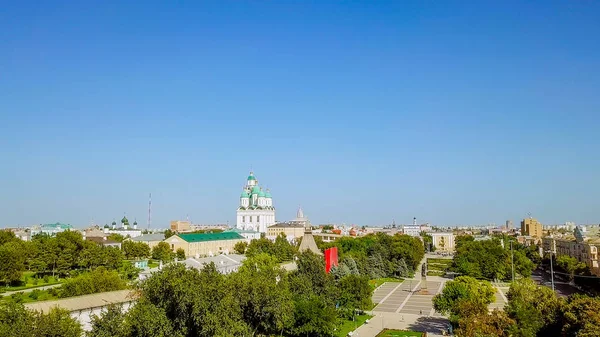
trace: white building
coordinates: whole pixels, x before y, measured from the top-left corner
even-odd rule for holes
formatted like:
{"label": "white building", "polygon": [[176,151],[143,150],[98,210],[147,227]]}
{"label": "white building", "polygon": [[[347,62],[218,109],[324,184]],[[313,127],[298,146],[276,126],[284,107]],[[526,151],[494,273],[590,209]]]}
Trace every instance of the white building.
{"label": "white building", "polygon": [[130,227],[128,219],[124,216],[121,222],[121,227],[117,228],[116,222],[113,220],[112,228],[104,227],[104,233],[109,234],[115,233],[121,235],[124,237],[130,236],[128,237],[134,238],[142,235],[142,230],[137,228],[137,221],[134,221],[133,228]]}
{"label": "white building", "polygon": [[266,233],[269,226],[275,224],[275,209],[273,206],[272,198],[269,190],[264,191],[259,185],[257,180],[251,171],[247,179],[247,183],[240,197],[240,204],[237,210],[237,223],[236,227],[241,230],[257,231],[261,233]]}
{"label": "white building", "polygon": [[421,231],[421,227],[418,225],[403,225],[403,226],[402,230],[403,234],[417,237],[420,236]]}

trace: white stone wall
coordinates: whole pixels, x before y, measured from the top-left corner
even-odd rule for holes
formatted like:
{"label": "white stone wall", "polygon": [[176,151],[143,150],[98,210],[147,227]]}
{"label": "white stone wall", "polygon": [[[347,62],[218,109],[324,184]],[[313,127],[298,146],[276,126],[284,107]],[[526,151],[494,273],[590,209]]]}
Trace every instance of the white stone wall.
{"label": "white stone wall", "polygon": [[[71,312],[71,317],[75,319],[80,322],[85,332],[91,330],[91,317],[94,315],[100,316],[101,312],[106,309],[104,308],[97,308],[90,310]],[[129,310],[134,303],[130,302],[122,304],[123,311],[126,312]]]}
{"label": "white stone wall", "polygon": [[236,228],[243,230],[254,230],[263,233],[267,233],[267,227],[275,224],[275,210],[237,210],[237,223]]}

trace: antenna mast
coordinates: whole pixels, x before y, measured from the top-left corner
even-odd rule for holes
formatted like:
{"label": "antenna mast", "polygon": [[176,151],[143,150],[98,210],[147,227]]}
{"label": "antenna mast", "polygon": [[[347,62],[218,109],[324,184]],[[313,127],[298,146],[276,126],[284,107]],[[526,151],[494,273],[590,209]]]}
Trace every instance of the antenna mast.
{"label": "antenna mast", "polygon": [[152,206],[151,196],[152,196],[150,192],[149,196],[148,213],[147,227],[148,231],[150,229],[151,221],[151,204]]}

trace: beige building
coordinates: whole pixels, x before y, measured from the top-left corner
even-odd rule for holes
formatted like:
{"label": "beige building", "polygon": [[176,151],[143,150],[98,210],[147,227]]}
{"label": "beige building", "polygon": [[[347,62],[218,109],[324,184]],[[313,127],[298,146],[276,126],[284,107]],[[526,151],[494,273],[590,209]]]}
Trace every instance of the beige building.
{"label": "beige building", "polygon": [[191,230],[191,223],[188,221],[182,221],[176,220],[170,222],[170,228],[171,230],[179,233],[192,231]]}
{"label": "beige building", "polygon": [[142,242],[147,244],[150,248],[151,249],[156,246],[162,241],[165,239],[165,235],[162,233],[158,233],[154,234],[145,234],[131,239],[131,241],[138,242]]}
{"label": "beige building", "polygon": [[235,244],[244,241],[249,241],[239,234],[234,232],[223,232],[219,233],[191,233],[174,235],[162,241],[169,244],[172,250],[175,251],[181,247],[186,252],[186,256],[201,257],[218,255],[219,254],[228,254],[233,252]]}
{"label": "beige building", "polygon": [[575,258],[588,266],[592,274],[600,277],[600,263],[598,249],[600,246],[600,239],[596,238],[592,239],[585,238],[579,234],[574,237],[572,236],[557,238],[550,236],[542,239],[542,245],[544,252],[554,252],[556,257],[566,255]]}
{"label": "beige building", "polygon": [[530,236],[540,238],[542,237],[542,224],[537,221],[536,219],[532,218],[526,218],[528,219],[523,219],[521,222],[521,235],[526,236]]}
{"label": "beige building", "polygon": [[267,228],[267,237],[273,240],[281,233],[285,234],[289,241],[290,240],[297,239],[301,238],[304,234],[304,225],[296,223],[278,223]]}
{"label": "beige building", "polygon": [[455,247],[455,235],[451,232],[432,232],[427,234],[432,236],[433,245],[436,249],[436,251],[445,251],[450,252],[454,251]]}

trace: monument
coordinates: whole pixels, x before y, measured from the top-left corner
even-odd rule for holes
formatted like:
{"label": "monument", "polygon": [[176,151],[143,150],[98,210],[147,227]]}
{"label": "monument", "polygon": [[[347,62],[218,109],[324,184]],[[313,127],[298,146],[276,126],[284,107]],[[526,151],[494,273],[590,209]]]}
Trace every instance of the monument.
{"label": "monument", "polygon": [[428,290],[427,289],[427,282],[426,278],[427,274],[427,264],[426,262],[422,264],[421,277],[422,275],[421,282],[422,286],[421,287],[419,293],[424,295],[429,294]]}

